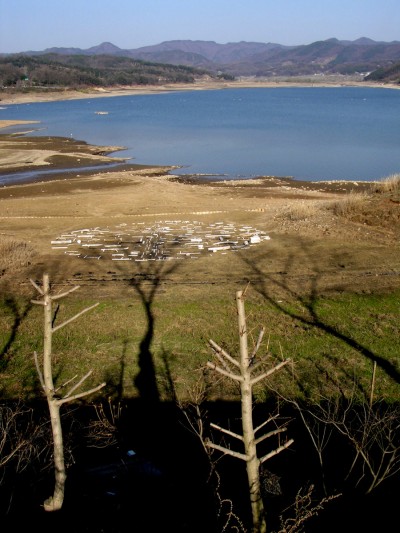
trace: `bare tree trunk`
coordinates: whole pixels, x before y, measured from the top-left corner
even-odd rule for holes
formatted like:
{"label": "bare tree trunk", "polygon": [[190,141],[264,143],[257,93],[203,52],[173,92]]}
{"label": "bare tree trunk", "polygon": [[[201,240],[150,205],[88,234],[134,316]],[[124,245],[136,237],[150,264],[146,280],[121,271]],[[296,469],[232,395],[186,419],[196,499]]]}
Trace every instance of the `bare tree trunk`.
{"label": "bare tree trunk", "polygon": [[253,403],[250,364],[248,349],[248,342],[244,303],[243,292],[239,290],[236,294],[236,300],[238,312],[238,321],[240,344],[240,369],[243,379],[240,384],[241,390],[241,406],[243,438],[245,453],[247,457],[246,466],[248,481],[254,531],[261,532],[266,531],[266,527],[264,513],[264,508],[261,495],[259,469],[260,464],[257,453],[253,423],[253,417],[252,413]]}
{"label": "bare tree trunk", "polygon": [[54,457],[55,479],[55,487],[53,496],[48,498],[44,503],[44,507],[46,511],[56,511],[62,508],[64,497],[64,491],[66,476],[64,457],[63,438],[60,413],[60,409],[55,398],[55,393],[52,372],[52,324],[53,318],[52,301],[50,296],[49,275],[43,275],[44,329],[43,377],[44,389],[49,409],[53,439]]}
{"label": "bare tree trunk", "polygon": [[247,329],[244,304],[245,291],[237,291],[236,296],[238,315],[239,339],[239,360],[232,357],[216,343],[210,339],[210,345],[222,366],[210,362],[206,365],[220,374],[240,383],[242,424],[242,436],[212,423],[211,427],[242,442],[244,446],[244,453],[238,452],[208,440],[205,444],[209,447],[245,461],[247,473],[253,525],[252,529],[254,533],[266,533],[266,521],[260,486],[260,464],[289,447],[294,441],[290,439],[263,456],[259,458],[257,454],[257,444],[268,438],[286,431],[286,427],[282,426],[256,438],[256,434],[270,422],[277,418],[277,416],[271,416],[255,429],[253,425],[253,386],[287,364],[290,360],[286,359],[266,371],[259,370],[262,361],[253,365],[254,361],[261,344],[265,329],[261,329],[256,345],[249,355]]}
{"label": "bare tree trunk", "polygon": [[47,398],[49,409],[53,438],[54,457],[55,479],[55,484],[53,496],[49,497],[44,503],[44,509],[47,511],[56,511],[61,509],[64,501],[65,484],[67,476],[65,467],[64,456],[63,438],[60,413],[60,409],[55,400],[51,398],[51,393]]}
{"label": "bare tree trunk", "polygon": [[44,509],[47,511],[56,511],[61,509],[64,501],[65,485],[67,477],[64,458],[63,436],[60,412],[60,408],[62,404],[87,395],[92,393],[104,387],[105,383],[85,392],[71,396],[72,392],[76,390],[91,373],[91,371],[75,385],[61,398],[57,398],[53,380],[52,359],[52,341],[53,333],[57,330],[71,322],[84,313],[97,305],[87,308],[58,326],[53,326],[53,301],[63,297],[80,287],[77,286],[65,293],[53,297],[50,293],[50,284],[48,275],[44,273],[42,287],[39,286],[31,280],[31,282],[43,299],[39,301],[34,300],[31,302],[44,306],[44,333],[43,362],[41,370],[35,351],[35,362],[40,381],[46,397],[48,405],[50,417],[53,439],[55,478],[55,485],[53,495],[48,498],[44,503]]}

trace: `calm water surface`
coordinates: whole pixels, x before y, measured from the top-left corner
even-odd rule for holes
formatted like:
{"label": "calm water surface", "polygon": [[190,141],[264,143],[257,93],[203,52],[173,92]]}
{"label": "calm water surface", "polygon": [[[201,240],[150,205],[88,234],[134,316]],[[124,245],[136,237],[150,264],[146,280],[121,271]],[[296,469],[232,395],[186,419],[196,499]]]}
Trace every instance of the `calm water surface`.
{"label": "calm water surface", "polygon": [[[233,178],[264,175],[287,176],[305,180],[377,180],[396,172],[400,172],[400,91],[387,88],[272,88],[216,90],[113,97],[56,102],[9,105],[0,110],[0,119],[41,120],[35,135],[74,137],[92,144],[125,146],[126,150],[115,155],[130,157],[135,164],[181,165],[180,174],[207,174]],[[97,111],[108,112],[98,116]]]}

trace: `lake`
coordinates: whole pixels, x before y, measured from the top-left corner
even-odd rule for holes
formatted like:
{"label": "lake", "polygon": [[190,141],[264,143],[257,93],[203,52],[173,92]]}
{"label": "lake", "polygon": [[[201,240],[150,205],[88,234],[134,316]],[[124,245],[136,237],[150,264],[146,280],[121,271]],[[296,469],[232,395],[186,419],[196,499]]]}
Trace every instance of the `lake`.
{"label": "lake", "polygon": [[130,157],[132,163],[154,165],[179,165],[178,174],[194,174],[216,176],[222,179],[249,178],[257,176],[286,176],[309,181],[334,180],[353,180],[368,181],[377,180],[400,171],[400,91],[395,89],[361,87],[286,87],[191,91],[185,91],[157,94],[125,96],[3,106],[0,112],[0,119],[41,120],[34,135],[74,137],[92,144],[125,146],[126,150],[114,155]]}

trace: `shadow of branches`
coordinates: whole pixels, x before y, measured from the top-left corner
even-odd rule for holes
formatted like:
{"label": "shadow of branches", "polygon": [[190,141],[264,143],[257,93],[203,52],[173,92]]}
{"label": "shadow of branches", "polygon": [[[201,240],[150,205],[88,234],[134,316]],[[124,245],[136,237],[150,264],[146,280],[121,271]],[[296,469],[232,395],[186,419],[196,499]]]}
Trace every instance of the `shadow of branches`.
{"label": "shadow of branches", "polygon": [[10,294],[4,294],[1,298],[1,304],[7,314],[11,315],[12,321],[8,337],[0,350],[0,369],[4,370],[8,364],[10,351],[18,333],[19,328],[24,320],[28,315],[32,307],[32,305],[30,301],[19,302],[16,297]]}
{"label": "shadow of branches", "polygon": [[[318,311],[318,302],[321,295],[320,285],[323,275],[317,264],[315,256],[309,250],[305,241],[298,240],[299,245],[294,249],[288,251],[282,270],[276,273],[269,273],[264,270],[263,265],[268,263],[268,256],[259,256],[257,262],[241,254],[241,260],[249,267],[249,279],[257,279],[253,287],[271,306],[284,315],[289,317],[306,327],[313,327],[344,343],[355,351],[361,356],[376,364],[384,373],[398,384],[400,384],[400,372],[391,362],[350,336],[327,322]],[[294,270],[294,264],[303,260],[311,266],[312,272],[304,278],[294,277],[294,283],[291,274]],[[286,295],[285,301],[277,297],[278,291]],[[294,308],[293,302],[300,304],[300,312]]]}

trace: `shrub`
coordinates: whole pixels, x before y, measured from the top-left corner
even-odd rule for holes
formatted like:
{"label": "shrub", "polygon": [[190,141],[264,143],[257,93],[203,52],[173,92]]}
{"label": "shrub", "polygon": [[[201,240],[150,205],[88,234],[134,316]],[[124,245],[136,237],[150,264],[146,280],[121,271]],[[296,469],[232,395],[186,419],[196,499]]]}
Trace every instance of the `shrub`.
{"label": "shrub", "polygon": [[29,265],[32,257],[35,255],[35,250],[26,242],[15,240],[14,238],[6,236],[0,236],[0,272],[4,272],[8,270],[14,270]]}
{"label": "shrub", "polygon": [[380,193],[400,193],[400,173],[396,173],[398,174],[393,174],[383,179],[377,184],[376,183],[375,192]]}
{"label": "shrub", "polygon": [[332,211],[336,216],[349,217],[362,213],[367,209],[369,201],[371,197],[367,192],[360,193],[356,192],[351,192],[339,200],[331,202],[326,205],[327,209]]}
{"label": "shrub", "polygon": [[297,202],[292,205],[288,206],[275,217],[276,219],[294,221],[306,220],[313,217],[318,213],[319,209],[314,203],[306,202],[299,203]]}

